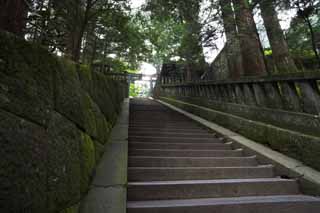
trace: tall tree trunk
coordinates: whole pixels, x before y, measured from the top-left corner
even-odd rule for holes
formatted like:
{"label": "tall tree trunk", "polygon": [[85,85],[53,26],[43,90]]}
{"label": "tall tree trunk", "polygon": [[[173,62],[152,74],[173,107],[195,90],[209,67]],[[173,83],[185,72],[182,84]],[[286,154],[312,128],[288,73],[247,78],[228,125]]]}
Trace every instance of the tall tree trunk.
{"label": "tall tree trunk", "polygon": [[243,74],[244,73],[241,53],[239,39],[238,35],[235,21],[234,12],[232,8],[232,3],[231,5],[232,0],[220,0],[220,4],[222,12],[222,17],[225,31],[226,39],[227,39],[226,46],[229,74],[229,76],[233,79],[239,79]]}
{"label": "tall tree trunk", "polygon": [[178,5],[178,9],[181,17],[185,24],[186,33],[182,40],[182,50],[181,48],[182,57],[186,59],[187,67],[186,72],[187,79],[190,80],[199,79],[201,75],[202,68],[205,64],[205,58],[203,52],[203,48],[201,43],[201,39],[200,35],[201,31],[201,25],[198,20],[199,19],[200,5],[200,1],[179,1]]}
{"label": "tall tree trunk", "polygon": [[[71,52],[71,56],[72,60],[78,63],[80,61],[82,44],[83,38],[85,32],[90,19],[90,12],[94,5],[97,1],[90,0],[86,0],[86,5],[83,11],[82,11],[81,7],[77,8],[77,10],[75,18],[76,22],[76,26],[72,26],[73,30],[70,35],[74,37],[72,38],[71,39],[71,43],[72,47]],[[76,0],[77,3],[74,5],[81,5],[81,1],[80,0]]]}
{"label": "tall tree trunk", "polygon": [[290,57],[289,49],[279,22],[275,8],[275,4],[274,0],[270,0],[266,1],[264,0],[260,2],[261,13],[267,33],[269,41],[271,46],[273,59],[277,68],[277,71],[281,73],[284,72],[288,73],[297,71],[297,68],[291,56]]}
{"label": "tall tree trunk", "polygon": [[[73,61],[78,62],[80,58],[80,50],[82,39],[81,34],[79,26],[73,26],[71,30],[69,30],[68,34],[67,49],[67,53],[68,55]],[[80,46],[79,44],[80,42]]]}
{"label": "tall tree trunk", "polygon": [[239,36],[241,50],[243,62],[244,71],[244,75],[249,76],[261,76],[267,74],[267,69],[264,60],[264,56],[261,50],[259,42],[259,38],[254,28],[255,23],[249,5],[248,0],[233,0]]}
{"label": "tall tree trunk", "polygon": [[24,30],[26,25],[26,21],[28,9],[27,5],[25,1],[26,0],[1,0],[0,3],[0,29],[10,32],[22,37],[24,36]]}

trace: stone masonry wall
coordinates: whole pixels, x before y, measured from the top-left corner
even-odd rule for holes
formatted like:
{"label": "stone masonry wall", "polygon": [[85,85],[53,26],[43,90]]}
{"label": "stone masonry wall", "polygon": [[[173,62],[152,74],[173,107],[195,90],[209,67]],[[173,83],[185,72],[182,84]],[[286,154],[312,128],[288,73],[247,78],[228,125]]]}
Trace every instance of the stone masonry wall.
{"label": "stone masonry wall", "polygon": [[4,32],[0,32],[0,212],[14,213],[18,212],[31,213],[44,212],[77,212],[79,202],[86,193],[98,162],[103,153],[104,146],[108,141],[109,134],[120,110],[120,105],[127,92],[127,84],[112,80],[101,74],[82,67],[78,73],[75,64],[52,55],[42,48],[28,43]]}

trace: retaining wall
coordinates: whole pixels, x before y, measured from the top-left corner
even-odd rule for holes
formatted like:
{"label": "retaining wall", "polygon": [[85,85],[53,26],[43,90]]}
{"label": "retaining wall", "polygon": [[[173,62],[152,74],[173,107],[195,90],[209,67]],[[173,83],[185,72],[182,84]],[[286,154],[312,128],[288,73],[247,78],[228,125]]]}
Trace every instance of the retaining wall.
{"label": "retaining wall", "polygon": [[0,187],[0,212],[42,212],[77,212],[82,198],[86,195],[97,164],[102,156],[105,144],[108,143],[109,134],[120,110],[122,101],[127,96],[128,86],[125,82],[115,81],[104,75],[83,67],[77,70],[75,64],[52,55],[40,46],[32,45],[4,32],[0,32]]}
{"label": "retaining wall", "polygon": [[[281,125],[281,123],[286,123],[284,118],[280,116],[280,112],[273,112],[278,115],[279,122],[272,122],[262,119],[264,115],[271,112],[261,110],[261,119],[258,115],[256,118],[252,117],[253,113],[259,114],[251,109],[244,110],[242,114],[240,112],[241,107],[233,112],[231,110],[230,104],[220,102],[219,107],[207,100],[198,101],[193,98],[162,96],[160,99],[175,106],[213,122],[221,125],[244,136],[271,148],[293,158],[301,161],[307,165],[320,171],[320,159],[319,155],[320,151],[320,138],[315,130],[320,118],[299,114],[295,117],[293,113],[288,121],[295,122],[292,126],[285,125]],[[300,131],[296,130],[300,124]],[[289,115],[284,113],[284,117]],[[247,112],[251,112],[251,114],[247,114]],[[315,125],[309,125],[313,123]]]}

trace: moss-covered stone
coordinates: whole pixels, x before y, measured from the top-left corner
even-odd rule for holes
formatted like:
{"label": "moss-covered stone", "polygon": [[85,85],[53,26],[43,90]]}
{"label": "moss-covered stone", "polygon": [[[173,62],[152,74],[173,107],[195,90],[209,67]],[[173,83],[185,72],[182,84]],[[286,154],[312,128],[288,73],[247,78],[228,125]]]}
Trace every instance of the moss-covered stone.
{"label": "moss-covered stone", "polygon": [[48,202],[48,209],[54,211],[63,207],[72,205],[80,200],[81,157],[80,146],[82,142],[81,132],[77,129],[75,125],[58,113],[53,113],[51,121],[48,130],[50,138],[48,149],[48,157],[47,161],[48,165]]}
{"label": "moss-covered stone", "polygon": [[54,71],[57,67],[57,59],[40,47],[27,43],[21,39],[0,31],[0,59],[1,63],[0,70],[0,107],[15,114],[42,125],[47,125],[53,105],[53,84],[52,80]]}
{"label": "moss-covered stone", "polygon": [[87,192],[93,173],[96,163],[95,149],[95,145],[91,138],[87,134],[83,133],[81,135],[81,162],[81,192],[83,193]]}
{"label": "moss-covered stone", "polygon": [[8,113],[0,109],[0,212],[45,212],[46,208],[46,187],[47,174],[46,163],[48,144],[48,137],[44,128],[33,123],[29,122],[10,113]]}
{"label": "moss-covered stone", "polygon": [[79,213],[80,204],[77,204],[61,211],[59,212],[62,213]]}
{"label": "moss-covered stone", "polygon": [[93,81],[93,89],[92,94],[90,94],[93,99],[98,105],[105,116],[108,122],[112,124],[115,122],[117,116],[117,112],[116,107],[110,94],[114,94],[114,89],[109,87],[107,78],[102,74],[95,72],[92,73]]}
{"label": "moss-covered stone", "polygon": [[104,145],[103,145],[99,142],[98,141],[94,141],[95,147],[95,151],[96,163],[97,165],[100,161],[105,151],[105,149]]}
{"label": "moss-covered stone", "polygon": [[76,68],[75,64],[66,60],[60,60],[60,69],[56,71],[55,78],[55,109],[70,120],[74,122],[78,125],[83,127],[84,121],[84,117],[81,106],[81,91],[82,93],[79,77]]}
{"label": "moss-covered stone", "polygon": [[[268,123],[283,128],[319,137],[320,135],[320,120],[318,116],[313,115],[304,113],[274,109],[238,104],[222,102],[204,99],[205,98],[191,97],[180,97],[179,100],[189,103],[197,105],[202,106],[215,110],[238,116],[257,121]],[[175,97],[172,98],[175,99]]]}
{"label": "moss-covered stone", "polygon": [[82,65],[78,71],[81,84],[82,88],[88,92],[90,95],[92,92],[92,87],[93,89],[92,80],[92,72],[88,66],[84,66]]}
{"label": "moss-covered stone", "polygon": [[86,191],[94,171],[96,164],[100,159],[104,151],[104,145],[108,140],[110,131],[120,109],[119,105],[123,98],[123,85],[108,78],[103,74],[92,72],[89,68],[81,66],[81,70],[77,70],[74,63],[54,56],[42,47],[29,43],[8,33],[0,32],[0,169],[0,212],[60,212],[63,208],[71,206],[61,212],[66,213],[73,213],[78,211],[78,207],[74,206],[81,198],[81,193]]}
{"label": "moss-covered stone", "polygon": [[81,101],[82,110],[81,110],[84,116],[84,122],[83,126],[87,134],[99,141],[103,144],[107,142],[111,129],[111,124],[109,124],[98,106],[85,91],[84,93],[83,91]]}
{"label": "moss-covered stone", "polygon": [[96,138],[98,137],[97,130],[97,117],[99,113],[99,109],[92,100],[90,96],[85,92],[82,92],[81,95],[81,111],[83,114],[84,120],[83,125],[82,125],[87,133],[88,134],[93,137]]}
{"label": "moss-covered stone", "polygon": [[97,117],[97,124],[98,140],[103,144],[107,143],[109,137],[111,132],[112,127],[110,123],[108,123],[104,116],[101,113],[99,117]]}
{"label": "moss-covered stone", "polygon": [[274,128],[272,129],[268,129],[267,137],[270,144],[273,149],[281,152],[291,157],[301,161],[310,166],[316,169],[320,170],[320,155],[319,157],[320,149],[320,138],[316,137],[312,137],[294,132],[290,132],[290,135],[286,130],[278,128]]}

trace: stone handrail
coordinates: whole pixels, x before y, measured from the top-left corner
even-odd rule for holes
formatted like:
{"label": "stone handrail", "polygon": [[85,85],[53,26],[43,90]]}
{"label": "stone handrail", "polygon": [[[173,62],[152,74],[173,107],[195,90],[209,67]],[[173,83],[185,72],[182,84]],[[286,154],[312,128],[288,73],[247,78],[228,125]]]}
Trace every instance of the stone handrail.
{"label": "stone handrail", "polygon": [[296,73],[288,75],[282,75],[260,78],[244,78],[240,80],[216,81],[208,81],[186,82],[179,78],[163,77],[161,79],[161,83],[160,92],[168,96],[185,97],[201,97],[216,101],[232,103],[268,108],[279,109],[288,111],[301,112],[318,115],[320,114],[320,90],[319,86],[320,78],[320,73]]}

